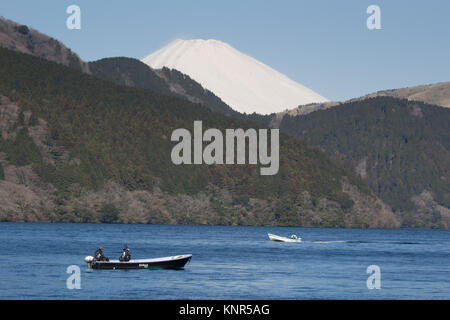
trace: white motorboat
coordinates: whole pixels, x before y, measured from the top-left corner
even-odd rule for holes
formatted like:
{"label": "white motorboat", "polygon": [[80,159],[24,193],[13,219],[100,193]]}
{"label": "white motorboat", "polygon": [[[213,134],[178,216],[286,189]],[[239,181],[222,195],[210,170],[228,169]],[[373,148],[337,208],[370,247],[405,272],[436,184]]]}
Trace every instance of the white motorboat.
{"label": "white motorboat", "polygon": [[282,242],[297,242],[297,243],[302,241],[301,238],[297,237],[294,233],[289,239],[288,237],[284,237],[269,233],[268,232],[269,239],[273,241]]}

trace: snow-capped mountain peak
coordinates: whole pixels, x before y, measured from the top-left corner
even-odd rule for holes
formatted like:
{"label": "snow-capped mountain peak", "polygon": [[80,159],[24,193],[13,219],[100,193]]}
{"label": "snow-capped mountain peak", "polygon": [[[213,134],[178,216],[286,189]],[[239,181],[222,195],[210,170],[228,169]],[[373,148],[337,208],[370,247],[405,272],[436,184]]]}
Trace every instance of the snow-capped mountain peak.
{"label": "snow-capped mountain peak", "polygon": [[214,39],[206,40],[197,39],[191,40],[184,40],[178,39],[141,60],[154,69],[165,67],[177,70],[187,75],[215,94],[231,107],[239,112],[266,114],[278,112],[305,104],[317,102],[324,102],[328,100],[304,86],[251,57],[242,53],[225,43]]}

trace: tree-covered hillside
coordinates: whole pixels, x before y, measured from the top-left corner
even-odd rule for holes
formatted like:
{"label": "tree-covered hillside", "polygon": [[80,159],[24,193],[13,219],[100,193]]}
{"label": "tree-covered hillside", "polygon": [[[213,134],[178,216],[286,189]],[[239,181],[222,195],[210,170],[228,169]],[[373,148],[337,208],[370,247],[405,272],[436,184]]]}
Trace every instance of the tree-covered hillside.
{"label": "tree-covered hillside", "polygon": [[179,71],[166,68],[159,70],[154,70],[142,62],[132,58],[118,57],[116,58],[107,58],[89,63],[89,69],[94,76],[123,85],[136,87],[150,89],[158,93],[169,95],[188,100],[192,102],[202,104],[212,110],[227,115],[241,116],[240,114],[232,109],[210,91],[205,89],[199,84],[188,76],[183,74]]}
{"label": "tree-covered hillside", "polygon": [[419,226],[425,223],[433,223],[438,226],[442,219],[450,219],[448,208],[450,208],[450,109],[417,102],[387,97],[378,97],[348,103],[332,108],[294,117],[288,115],[283,118],[280,128],[283,132],[304,139],[310,144],[318,146],[343,163],[347,168],[360,175],[373,191],[398,212],[402,212],[404,223],[408,226]]}
{"label": "tree-covered hillside", "polygon": [[[169,195],[195,195],[211,186],[230,192],[234,204],[248,205],[253,198],[268,201],[265,208],[272,207],[271,223],[302,223],[302,213],[319,212],[314,223],[323,224],[349,225],[348,217],[355,209],[356,194],[366,197],[371,197],[361,181],[334,162],[320,150],[309,147],[299,140],[282,135],[280,139],[280,170],[276,176],[259,176],[259,165],[187,165],[177,166],[171,163],[170,154],[174,144],[170,140],[172,130],[180,128],[192,129],[194,120],[202,120],[204,129],[211,128],[264,128],[257,123],[224,116],[201,105],[144,89],[117,85],[46,60],[0,48],[0,94],[7,97],[20,107],[22,113],[43,120],[48,134],[41,134],[40,154],[36,153],[36,135],[27,135],[27,131],[38,132],[29,118],[21,124],[19,115],[14,126],[17,132],[1,142],[0,149],[5,155],[6,164],[18,166],[29,165],[37,176],[56,188],[54,201],[59,206],[67,209],[67,204],[87,190],[94,192],[109,182],[114,182],[129,191],[144,190],[152,192],[157,188]],[[209,202],[217,213],[232,208]],[[344,190],[343,181],[353,188],[351,192]],[[241,218],[245,221],[245,208]],[[372,221],[366,221],[368,227]]]}
{"label": "tree-covered hillside", "polygon": [[89,69],[86,63],[81,60],[77,54],[72,51],[59,41],[44,34],[25,25],[20,24],[4,18],[0,16],[0,47],[36,56],[68,66],[89,73]]}
{"label": "tree-covered hillside", "polygon": [[165,80],[171,88],[173,92],[179,96],[188,98],[192,102],[196,102],[201,103],[212,110],[229,116],[242,117],[242,114],[234,110],[213,93],[209,90],[205,89],[197,82],[189,77],[189,76],[182,73],[177,70],[164,67],[160,70],[157,70],[158,74]]}
{"label": "tree-covered hillside", "polygon": [[118,84],[143,88],[151,89],[156,92],[170,95],[172,92],[168,84],[149,67],[140,61],[136,59],[124,57],[117,57],[113,58],[105,58],[93,62],[89,62],[89,68],[92,74],[97,77],[102,79],[111,81]]}

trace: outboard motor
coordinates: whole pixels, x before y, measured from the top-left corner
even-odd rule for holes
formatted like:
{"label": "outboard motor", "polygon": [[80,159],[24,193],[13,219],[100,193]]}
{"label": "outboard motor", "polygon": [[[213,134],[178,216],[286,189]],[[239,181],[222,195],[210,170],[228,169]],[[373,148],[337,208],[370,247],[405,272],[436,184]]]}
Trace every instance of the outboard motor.
{"label": "outboard motor", "polygon": [[93,261],[94,263],[94,257],[92,256],[86,256],[84,260],[85,260],[86,264],[87,263],[89,268],[93,267],[92,266]]}

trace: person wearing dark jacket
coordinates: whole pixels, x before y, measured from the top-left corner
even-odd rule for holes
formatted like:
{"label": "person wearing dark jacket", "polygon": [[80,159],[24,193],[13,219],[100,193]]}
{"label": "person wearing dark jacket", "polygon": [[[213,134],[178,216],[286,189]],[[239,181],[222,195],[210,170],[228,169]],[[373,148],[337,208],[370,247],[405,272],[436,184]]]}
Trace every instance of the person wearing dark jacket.
{"label": "person wearing dark jacket", "polygon": [[131,258],[130,251],[126,244],[125,244],[123,248],[123,250],[122,254],[119,258],[119,261],[124,262],[130,261]]}
{"label": "person wearing dark jacket", "polygon": [[99,247],[95,252],[94,257],[95,261],[109,261],[109,260],[105,255],[104,257],[103,251],[103,247]]}

